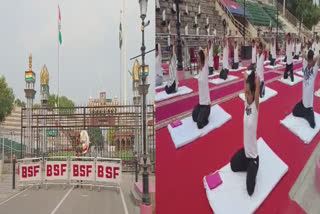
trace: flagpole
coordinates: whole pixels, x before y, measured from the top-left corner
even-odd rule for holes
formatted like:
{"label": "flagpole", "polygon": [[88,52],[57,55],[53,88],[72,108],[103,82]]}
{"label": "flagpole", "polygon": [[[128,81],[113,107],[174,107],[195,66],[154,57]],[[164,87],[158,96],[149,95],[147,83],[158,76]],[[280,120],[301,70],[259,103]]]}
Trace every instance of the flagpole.
{"label": "flagpole", "polygon": [[[120,97],[119,102],[121,105],[122,101],[122,80],[121,76],[122,78],[121,72],[122,74],[122,70],[121,68],[122,68],[121,64],[122,66],[121,60],[122,62],[121,58],[122,60],[122,45],[120,45],[120,56],[119,54],[120,61],[120,73],[119,71],[120,75],[120,86],[119,84],[120,88]],[[120,27],[122,24],[122,10],[120,10]],[[122,36],[122,32],[120,32],[121,34],[121,38]],[[122,31],[122,26],[121,29]],[[120,40],[120,37],[119,38]]]}
{"label": "flagpole", "polygon": [[[60,68],[59,64],[60,66],[59,55],[59,47],[60,49],[59,44],[59,40],[58,43],[58,88],[57,97],[58,101],[57,99],[58,105],[59,108],[59,66]],[[59,36],[59,31],[58,34]]]}
{"label": "flagpole", "polygon": [[126,29],[126,19],[125,14],[126,16],[125,0],[123,0],[123,11],[122,15],[123,25],[123,57],[123,61],[124,67],[123,65],[124,79],[124,103],[126,106],[127,92],[127,48]]}
{"label": "flagpole", "polygon": [[58,4],[58,44],[57,42],[58,48],[58,79],[57,83],[58,81],[58,87],[57,98],[58,108],[59,106],[59,70],[60,64],[59,55],[60,43],[59,45],[60,40],[59,42],[60,36],[60,28],[59,30],[60,26],[59,25],[61,24],[59,19],[60,19],[60,9]]}

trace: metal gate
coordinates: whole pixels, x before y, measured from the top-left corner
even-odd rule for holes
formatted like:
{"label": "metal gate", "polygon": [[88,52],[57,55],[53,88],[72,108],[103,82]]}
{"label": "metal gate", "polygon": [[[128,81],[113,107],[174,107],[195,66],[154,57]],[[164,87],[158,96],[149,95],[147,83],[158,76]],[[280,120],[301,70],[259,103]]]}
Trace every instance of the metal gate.
{"label": "metal gate", "polygon": [[[53,109],[44,108],[22,109],[21,114],[21,151],[20,158],[63,156],[78,156],[95,157],[120,158],[123,164],[122,171],[134,171],[135,161],[140,159],[143,155],[142,132],[142,107],[139,105],[116,105],[114,106],[80,107],[66,108],[51,108]],[[148,105],[146,110],[147,118],[147,141],[146,145],[149,158],[153,169],[155,164],[155,120],[154,105]],[[90,140],[90,145],[87,153],[83,155],[81,151],[80,136],[81,130],[87,130]]]}

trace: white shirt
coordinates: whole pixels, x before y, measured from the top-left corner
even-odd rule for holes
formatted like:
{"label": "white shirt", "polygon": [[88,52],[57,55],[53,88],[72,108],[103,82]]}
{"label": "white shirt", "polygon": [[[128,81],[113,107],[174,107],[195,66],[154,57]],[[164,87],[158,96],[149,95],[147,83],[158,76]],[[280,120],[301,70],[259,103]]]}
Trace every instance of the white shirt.
{"label": "white shirt", "polygon": [[238,54],[239,56],[238,51],[238,45],[236,45],[234,49],[234,62],[237,63],[239,62],[239,57]]}
{"label": "white shirt", "polygon": [[286,58],[287,56],[286,60],[286,64],[289,65],[293,63],[293,59],[292,52],[293,52],[292,47],[292,42],[289,43],[291,44],[286,43]]}
{"label": "white shirt", "polygon": [[178,83],[177,74],[176,57],[175,53],[174,53],[171,59],[169,66],[169,79],[167,85],[170,87],[173,83],[175,80],[176,84],[176,89],[178,89]]}
{"label": "white shirt", "polygon": [[257,140],[257,136],[258,111],[257,111],[255,102],[252,102],[249,106],[245,100],[244,124],[244,146],[245,154],[247,158],[256,158],[258,155]]}
{"label": "white shirt", "polygon": [[314,43],[314,50],[313,48],[314,52],[314,57],[317,57],[319,54],[320,47],[320,43]]}
{"label": "white shirt", "polygon": [[206,61],[205,64],[202,69],[199,75],[198,81],[199,93],[199,104],[202,105],[210,105],[211,102],[210,97],[208,81],[208,72],[209,74],[208,67],[208,61]]}
{"label": "white shirt", "polygon": [[295,54],[298,55],[300,54],[301,50],[301,43],[297,43],[296,46]]}
{"label": "white shirt", "polygon": [[228,42],[227,44],[223,49],[223,69],[228,69],[229,65],[228,67],[228,53],[229,55],[228,51],[229,53],[228,48]]}
{"label": "white shirt", "polygon": [[208,65],[209,67],[213,67],[213,46],[211,43],[211,48],[209,50],[209,56],[207,57],[209,57],[208,61]]}
{"label": "white shirt", "polygon": [[254,46],[252,48],[252,63],[255,64],[256,62],[256,46],[254,43]]}
{"label": "white shirt", "polygon": [[304,75],[303,84],[303,104],[305,108],[308,108],[313,107],[314,87],[315,80],[319,69],[318,63],[317,61],[314,67],[313,67],[309,70],[307,67],[307,62],[305,59],[303,62],[303,71]]}
{"label": "white shirt", "polygon": [[276,59],[276,47],[275,43],[273,44],[271,44],[270,49],[272,57],[272,59]]}
{"label": "white shirt", "polygon": [[264,54],[262,53],[260,57],[258,53],[257,58],[256,70],[258,77],[259,75],[260,80],[261,81],[259,82],[264,81]]}
{"label": "white shirt", "polygon": [[161,78],[163,75],[163,74],[161,66],[162,62],[162,58],[161,54],[158,54],[158,56],[156,56],[156,76],[160,76]]}

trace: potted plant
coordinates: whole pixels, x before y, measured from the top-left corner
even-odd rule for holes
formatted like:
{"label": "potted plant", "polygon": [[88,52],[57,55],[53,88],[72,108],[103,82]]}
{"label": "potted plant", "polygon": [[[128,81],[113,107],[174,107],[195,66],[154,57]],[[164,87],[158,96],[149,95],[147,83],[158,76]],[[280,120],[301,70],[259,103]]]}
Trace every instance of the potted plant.
{"label": "potted plant", "polygon": [[215,45],[213,49],[214,59],[214,69],[217,70],[219,69],[219,55],[218,57],[220,47],[218,46],[220,45]]}

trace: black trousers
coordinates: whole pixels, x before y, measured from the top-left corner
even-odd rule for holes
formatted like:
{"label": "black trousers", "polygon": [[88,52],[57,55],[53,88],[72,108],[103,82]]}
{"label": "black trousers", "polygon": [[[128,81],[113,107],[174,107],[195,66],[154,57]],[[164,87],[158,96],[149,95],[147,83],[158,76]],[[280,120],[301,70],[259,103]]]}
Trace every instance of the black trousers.
{"label": "black trousers", "polygon": [[293,114],[294,116],[303,118],[308,121],[309,124],[311,128],[313,128],[315,127],[315,123],[314,116],[313,108],[305,108],[302,101],[298,103],[297,103],[293,109]]}
{"label": "black trousers", "polygon": [[270,64],[271,66],[275,66],[276,59],[271,58],[270,60]]}
{"label": "black trousers", "polygon": [[299,59],[299,55],[295,55],[293,58],[293,59],[297,59],[298,60]]}
{"label": "black trousers", "polygon": [[238,69],[239,67],[239,62],[235,63],[236,62],[233,62],[232,69]]}
{"label": "black trousers", "polygon": [[259,157],[255,158],[256,159],[248,158],[246,157],[245,153],[244,148],[239,150],[239,151],[235,153],[231,160],[231,168],[233,172],[247,172],[246,183],[247,191],[250,196],[253,194],[255,188],[256,180],[256,176],[258,171],[259,165]]}
{"label": "black trousers", "polygon": [[248,68],[248,70],[251,70],[255,72],[256,68],[256,63],[253,64],[253,62]]}
{"label": "black trousers", "polygon": [[165,90],[167,94],[171,94],[176,92],[176,82],[174,81],[172,85],[168,87],[169,86],[165,86]]}
{"label": "black trousers", "polygon": [[289,64],[291,65],[286,64],[286,67],[284,75],[284,79],[287,79],[288,77],[288,72],[290,72],[290,76],[292,83],[294,81],[293,70],[293,63]]}
{"label": "black trousers", "polygon": [[263,98],[265,94],[265,88],[264,81],[261,81],[260,84],[260,98]]}
{"label": "black trousers", "polygon": [[206,126],[209,122],[209,117],[211,109],[211,106],[209,105],[202,105],[198,104],[198,105],[194,107],[192,114],[193,121],[197,123],[197,127],[200,129],[201,129]]}
{"label": "black trousers", "polygon": [[228,76],[229,70],[227,69],[223,69],[220,71],[219,78],[222,79],[226,80]]}
{"label": "black trousers", "polygon": [[209,67],[209,75],[212,75],[214,70],[213,67]]}

